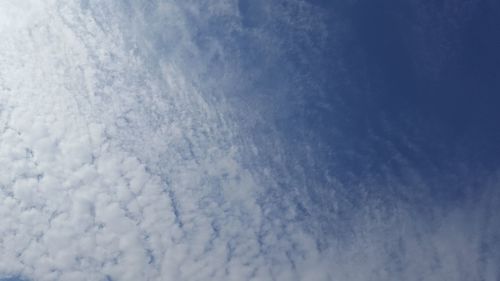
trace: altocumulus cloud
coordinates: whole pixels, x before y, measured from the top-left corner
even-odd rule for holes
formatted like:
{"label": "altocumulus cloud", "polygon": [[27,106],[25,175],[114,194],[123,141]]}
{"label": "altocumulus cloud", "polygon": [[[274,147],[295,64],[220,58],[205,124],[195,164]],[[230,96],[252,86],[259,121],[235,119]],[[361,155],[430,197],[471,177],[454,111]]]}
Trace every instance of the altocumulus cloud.
{"label": "altocumulus cloud", "polygon": [[[274,123],[290,115],[290,109],[305,98],[291,81],[313,87],[316,82],[287,63],[286,52],[296,54],[298,64],[320,46],[327,35],[321,22],[321,13],[304,1],[241,1],[98,1],[21,0],[0,2],[0,218],[0,277],[18,276],[32,280],[415,280],[498,280],[498,224],[491,215],[499,198],[495,180],[468,204],[459,208],[429,210],[431,219],[416,212],[414,206],[401,200],[378,201],[365,195],[378,184],[369,180],[355,187],[343,185],[329,176],[327,181],[309,179],[308,168],[321,166],[318,154],[292,151]],[[417,175],[409,185],[423,185]],[[299,143],[308,152],[307,144]]]}
{"label": "altocumulus cloud", "polygon": [[[202,96],[201,90],[189,80],[189,68],[204,64],[188,58],[200,51],[191,46],[189,24],[186,10],[198,6],[184,6],[166,1],[156,5],[171,31],[171,47],[138,34],[146,29],[124,34],[127,23],[121,23],[126,16],[137,16],[129,21],[138,24],[146,12],[133,10],[149,8],[143,4],[115,7],[111,4],[68,1],[11,1],[0,4],[2,14],[1,73],[1,177],[0,272],[5,276],[22,276],[35,280],[269,280],[273,278],[292,280],[296,278],[289,251],[314,248],[314,242],[291,223],[288,235],[273,232],[273,224],[263,222],[263,211],[255,200],[262,191],[250,172],[239,163],[239,148],[233,144],[231,122],[225,120],[222,100],[218,102],[220,108],[213,108]],[[234,3],[219,0],[213,7],[216,13],[233,13]],[[179,61],[155,61],[154,52],[162,47]]]}

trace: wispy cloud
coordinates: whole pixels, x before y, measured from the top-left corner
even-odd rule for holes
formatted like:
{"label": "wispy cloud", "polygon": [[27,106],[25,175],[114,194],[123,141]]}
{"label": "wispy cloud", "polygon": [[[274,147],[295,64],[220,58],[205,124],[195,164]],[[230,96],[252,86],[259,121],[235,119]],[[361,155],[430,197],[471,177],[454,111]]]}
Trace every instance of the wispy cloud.
{"label": "wispy cloud", "polygon": [[[32,280],[420,280],[496,280],[499,272],[495,268],[498,228],[492,214],[499,196],[495,185],[473,206],[434,214],[431,223],[402,202],[393,199],[388,207],[363,193],[363,186],[346,187],[332,177],[323,187],[309,177],[307,168],[321,166],[314,154],[290,151],[275,123],[291,112],[263,101],[284,101],[290,87],[285,80],[262,79],[273,71],[283,47],[292,53],[300,52],[299,45],[313,48],[312,36],[324,37],[320,20],[312,17],[315,7],[301,1],[275,2],[258,1],[260,7],[250,8],[250,1],[184,1],[134,1],[114,2],[92,1],[23,1],[0,3],[2,41],[0,45],[0,240],[0,276],[22,276]],[[270,91],[245,99],[245,94],[266,89]],[[360,190],[354,199],[348,193],[355,188]],[[278,98],[265,98],[274,89]],[[302,92],[296,92],[296,101],[305,98]],[[268,81],[262,88],[251,83]],[[278,37],[283,29],[291,35]],[[299,161],[309,159],[308,167]]]}

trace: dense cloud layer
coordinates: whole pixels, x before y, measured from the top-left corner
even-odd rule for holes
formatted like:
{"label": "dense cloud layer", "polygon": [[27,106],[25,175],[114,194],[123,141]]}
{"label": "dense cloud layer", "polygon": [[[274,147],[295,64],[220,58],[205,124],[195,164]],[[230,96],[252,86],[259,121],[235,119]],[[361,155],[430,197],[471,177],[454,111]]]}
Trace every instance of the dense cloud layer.
{"label": "dense cloud layer", "polygon": [[[316,54],[326,36],[319,9],[300,1],[213,1],[95,1],[21,0],[0,3],[0,134],[0,277],[18,276],[34,280],[429,280],[496,280],[499,274],[495,266],[500,257],[494,250],[498,227],[491,214],[499,196],[495,180],[467,206],[434,214],[432,222],[398,198],[381,203],[363,192],[372,188],[346,186],[332,178],[326,182],[309,178],[308,168],[321,166],[317,151],[299,152],[290,151],[285,134],[279,131],[277,123],[294,113],[290,111],[308,97],[295,84],[314,86],[314,79],[292,67]],[[277,70],[276,63],[282,67],[283,76],[265,77]],[[294,54],[295,62],[287,62],[286,54]],[[411,184],[420,184],[417,175]],[[378,185],[368,181],[363,185]]]}

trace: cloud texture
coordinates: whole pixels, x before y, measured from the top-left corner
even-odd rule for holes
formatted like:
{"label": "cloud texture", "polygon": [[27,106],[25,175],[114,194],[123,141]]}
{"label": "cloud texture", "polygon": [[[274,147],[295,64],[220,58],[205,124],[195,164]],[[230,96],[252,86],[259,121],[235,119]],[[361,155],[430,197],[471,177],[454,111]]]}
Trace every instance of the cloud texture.
{"label": "cloud texture", "polygon": [[[411,206],[394,199],[389,207],[367,195],[349,195],[353,189],[365,191],[370,188],[346,186],[332,178],[325,183],[309,178],[308,170],[321,165],[314,152],[293,152],[276,124],[291,115],[291,109],[306,98],[304,93],[292,88],[291,80],[314,86],[314,79],[293,69],[284,54],[296,54],[298,64],[321,45],[326,35],[321,22],[321,12],[306,2],[291,1],[209,1],[97,1],[20,0],[1,2],[0,7],[0,188],[0,274],[38,280],[409,280],[498,280],[499,274],[495,266],[499,259],[498,246],[498,225],[491,216],[499,195],[494,179],[476,199],[482,203],[432,214],[430,223]],[[284,76],[278,76],[275,64],[282,65]]]}

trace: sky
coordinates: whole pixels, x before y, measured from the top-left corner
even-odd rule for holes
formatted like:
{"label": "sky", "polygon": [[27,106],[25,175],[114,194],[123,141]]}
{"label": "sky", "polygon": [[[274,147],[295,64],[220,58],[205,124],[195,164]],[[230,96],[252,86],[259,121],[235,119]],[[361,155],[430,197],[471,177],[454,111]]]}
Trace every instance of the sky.
{"label": "sky", "polygon": [[91,280],[263,280],[361,281],[368,280],[500,280],[499,162],[500,148],[499,47],[500,5],[490,0],[397,1],[338,0],[214,0],[210,1],[140,0],[112,1],[82,0],[21,0],[0,2],[0,253],[0,281]]}

